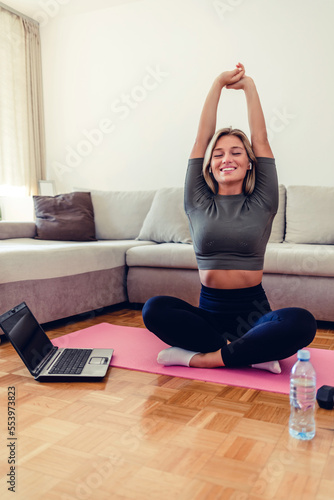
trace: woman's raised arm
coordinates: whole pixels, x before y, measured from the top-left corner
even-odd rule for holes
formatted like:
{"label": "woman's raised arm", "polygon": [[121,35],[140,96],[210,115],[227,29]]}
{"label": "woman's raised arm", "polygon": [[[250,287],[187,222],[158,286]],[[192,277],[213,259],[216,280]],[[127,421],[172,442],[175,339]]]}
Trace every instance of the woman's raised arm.
{"label": "woman's raised arm", "polygon": [[[272,158],[274,157],[268,141],[266,126],[262,108],[257,90],[254,81],[249,76],[245,76],[234,84],[225,85],[227,89],[240,89],[244,90],[246,98],[248,114],[248,120],[250,129],[252,146],[255,156],[260,157],[268,157]],[[245,71],[244,66],[239,62],[239,66]]]}
{"label": "woman's raised arm", "polygon": [[190,155],[190,158],[203,158],[208,145],[216,130],[217,109],[222,89],[225,85],[237,83],[244,75],[244,69],[238,65],[235,70],[223,72],[215,79],[205,101],[200,118],[198,130],[195,142]]}

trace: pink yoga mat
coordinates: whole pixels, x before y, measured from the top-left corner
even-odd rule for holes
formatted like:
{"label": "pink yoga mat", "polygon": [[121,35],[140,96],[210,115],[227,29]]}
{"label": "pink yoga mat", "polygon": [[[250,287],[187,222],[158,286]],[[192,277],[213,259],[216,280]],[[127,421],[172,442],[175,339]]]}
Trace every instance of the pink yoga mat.
{"label": "pink yoga mat", "polygon": [[[266,371],[250,368],[235,369],[227,368],[204,369],[176,366],[166,367],[158,364],[156,360],[158,352],[168,346],[146,329],[140,328],[120,326],[107,323],[102,323],[91,327],[71,333],[53,340],[53,344],[60,347],[99,348],[114,348],[114,354],[110,365],[114,367],[135,370],[164,375],[204,381],[286,394],[289,394],[289,378],[291,369],[296,360],[296,355],[280,361],[282,373],[278,375]],[[323,385],[329,385],[334,386],[334,351],[309,348],[312,363],[316,371],[317,377],[317,388]]]}

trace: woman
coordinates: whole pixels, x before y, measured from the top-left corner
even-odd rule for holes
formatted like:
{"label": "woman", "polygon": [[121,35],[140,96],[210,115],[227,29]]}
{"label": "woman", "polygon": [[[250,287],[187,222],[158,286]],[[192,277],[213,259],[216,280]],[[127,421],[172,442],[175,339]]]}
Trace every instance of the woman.
{"label": "woman", "polygon": [[[146,327],[171,347],[159,353],[158,362],[165,365],[180,365],[204,368],[252,366],[277,373],[281,371],[278,360],[291,356],[312,341],[316,332],[316,321],[310,312],[300,308],[288,308],[272,311],[262,285],[264,255],[274,217],[278,207],[278,184],[274,158],[267,137],[265,122],[258,94],[253,80],[245,74],[244,66],[238,62],[235,70],[223,72],[215,80],[204,104],[201,116],[196,140],[189,159],[185,185],[185,210],[188,217],[202,285],[199,307],[195,307],[182,300],[172,297],[160,296],[149,299],[143,307],[143,317]],[[223,129],[215,133],[217,109],[223,87],[227,89],[242,89],[246,97],[252,144],[241,130]]]}

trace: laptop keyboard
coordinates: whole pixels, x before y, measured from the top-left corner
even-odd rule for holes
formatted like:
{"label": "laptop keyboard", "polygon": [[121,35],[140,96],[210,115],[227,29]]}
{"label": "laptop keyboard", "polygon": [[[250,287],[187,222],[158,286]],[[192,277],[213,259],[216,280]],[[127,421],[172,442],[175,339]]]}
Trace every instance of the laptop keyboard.
{"label": "laptop keyboard", "polygon": [[49,372],[51,374],[80,374],[82,371],[93,349],[66,349],[61,355],[52,368]]}

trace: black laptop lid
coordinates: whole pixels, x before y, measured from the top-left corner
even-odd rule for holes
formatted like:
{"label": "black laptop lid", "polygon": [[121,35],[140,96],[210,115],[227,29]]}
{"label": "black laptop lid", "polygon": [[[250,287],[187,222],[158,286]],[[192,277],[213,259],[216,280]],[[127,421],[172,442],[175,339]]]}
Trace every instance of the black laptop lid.
{"label": "black laptop lid", "polygon": [[55,348],[34,316],[26,304],[22,303],[9,311],[0,317],[0,325],[8,338],[26,365],[30,372],[34,372],[37,367],[48,353]]}

